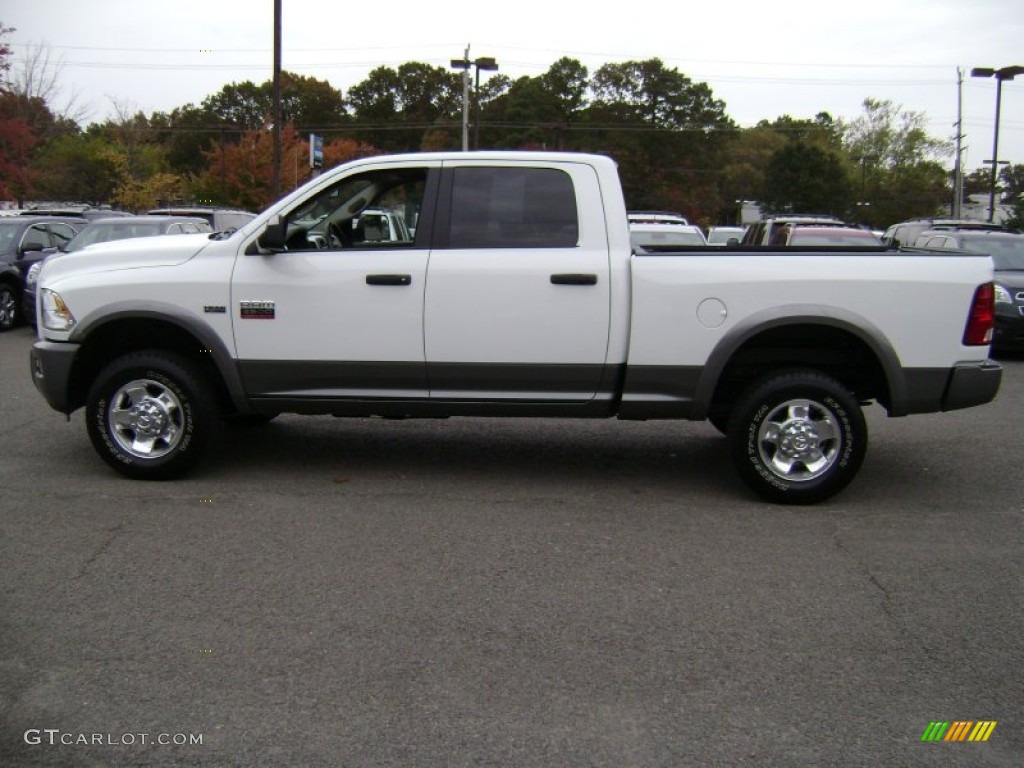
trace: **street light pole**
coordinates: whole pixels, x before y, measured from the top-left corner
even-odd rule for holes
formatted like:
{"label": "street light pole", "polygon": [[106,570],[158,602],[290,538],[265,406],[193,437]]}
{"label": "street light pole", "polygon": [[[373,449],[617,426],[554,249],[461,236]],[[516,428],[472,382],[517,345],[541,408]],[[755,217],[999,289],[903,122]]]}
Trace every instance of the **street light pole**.
{"label": "street light pole", "polygon": [[472,64],[469,58],[470,45],[466,45],[463,59],[451,59],[451,67],[462,71],[463,96],[462,115],[462,151],[468,151],[469,145],[469,87],[470,79],[469,70]]}
{"label": "street light pole", "polygon": [[996,186],[999,162],[998,153],[1001,100],[1001,87],[1004,80],[1012,80],[1018,75],[1024,74],[1024,66],[1015,65],[998,69],[990,68],[972,68],[971,77],[995,77],[997,82],[995,120],[992,159],[984,162],[991,162],[992,166],[990,181],[990,195],[988,221],[993,223],[994,219]]}
{"label": "street light pole", "polygon": [[479,137],[481,114],[479,90],[480,86],[480,71],[498,71],[498,66],[496,60],[491,57],[481,57],[474,60],[473,64],[475,68],[475,83],[474,94],[475,108],[474,131],[474,139],[473,143],[474,149],[479,149]]}

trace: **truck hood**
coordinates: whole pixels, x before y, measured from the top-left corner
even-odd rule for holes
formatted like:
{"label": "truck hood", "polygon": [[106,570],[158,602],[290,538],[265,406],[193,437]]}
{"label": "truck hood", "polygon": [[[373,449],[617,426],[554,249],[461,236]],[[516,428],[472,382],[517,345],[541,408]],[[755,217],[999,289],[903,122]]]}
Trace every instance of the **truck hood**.
{"label": "truck hood", "polygon": [[70,253],[56,254],[45,262],[39,282],[50,282],[67,276],[84,272],[106,271],[178,265],[189,260],[210,243],[210,233],[178,234],[135,238],[98,243]]}

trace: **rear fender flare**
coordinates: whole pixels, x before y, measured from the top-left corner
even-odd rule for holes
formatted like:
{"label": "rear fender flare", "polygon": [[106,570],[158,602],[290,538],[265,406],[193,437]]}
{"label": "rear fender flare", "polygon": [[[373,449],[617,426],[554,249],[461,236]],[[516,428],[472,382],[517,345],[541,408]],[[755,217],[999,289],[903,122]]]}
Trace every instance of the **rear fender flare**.
{"label": "rear fender flare", "polygon": [[832,306],[808,304],[795,304],[769,308],[745,318],[727,332],[714,348],[703,369],[695,390],[693,418],[706,418],[722,373],[739,349],[748,341],[766,330],[788,326],[805,325],[825,326],[848,332],[863,342],[879,361],[886,379],[891,403],[888,414],[895,416],[905,414],[907,407],[907,388],[898,354],[879,327],[863,316],[848,310]]}

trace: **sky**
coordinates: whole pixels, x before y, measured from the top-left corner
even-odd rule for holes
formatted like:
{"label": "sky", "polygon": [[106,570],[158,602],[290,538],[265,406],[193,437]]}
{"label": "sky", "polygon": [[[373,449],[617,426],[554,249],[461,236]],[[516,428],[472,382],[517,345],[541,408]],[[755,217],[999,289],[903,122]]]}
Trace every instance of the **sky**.
{"label": "sky", "polygon": [[[1024,65],[1024,0],[863,0],[845,3],[829,0],[659,2],[650,0],[603,4],[563,0],[468,3],[449,0],[387,0],[377,3],[349,3],[342,0],[282,0],[282,68],[329,82],[343,93],[375,68],[415,61],[446,67],[469,47],[470,58],[495,57],[502,73],[512,78],[541,75],[563,55],[579,60],[592,72],[604,64],[657,58],[696,82],[706,82],[734,121],[745,128],[783,115],[808,119],[823,111],[848,121],[862,115],[865,98],[889,100],[904,110],[923,114],[930,136],[951,139],[956,135],[958,90],[962,99],[963,164],[969,172],[992,157],[997,87],[995,79],[970,77],[971,68]],[[58,110],[72,100],[90,123],[126,111],[150,113],[198,103],[231,82],[270,80],[273,66],[273,0],[31,0],[0,0],[0,24],[17,30],[7,36],[16,60],[42,43],[59,69]],[[1003,83],[998,159],[1024,164],[1024,76]]]}

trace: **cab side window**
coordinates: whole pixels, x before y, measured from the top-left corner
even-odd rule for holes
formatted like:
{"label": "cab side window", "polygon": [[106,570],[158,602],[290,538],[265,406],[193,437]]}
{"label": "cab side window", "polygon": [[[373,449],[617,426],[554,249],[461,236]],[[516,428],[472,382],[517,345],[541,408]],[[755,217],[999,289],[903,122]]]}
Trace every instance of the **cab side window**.
{"label": "cab side window", "polygon": [[424,204],[428,169],[404,169],[373,171],[346,178],[299,206],[287,215],[287,246],[289,250],[330,250],[400,248],[414,247],[416,224]]}
{"label": "cab side window", "polygon": [[575,192],[571,177],[562,170],[538,168],[494,167],[461,167],[454,170],[451,203],[451,218],[448,242],[448,248],[567,248],[577,246],[579,238],[579,223]]}

